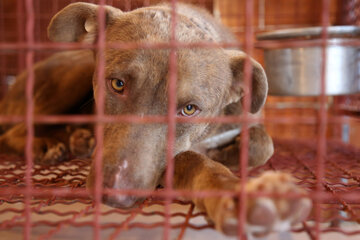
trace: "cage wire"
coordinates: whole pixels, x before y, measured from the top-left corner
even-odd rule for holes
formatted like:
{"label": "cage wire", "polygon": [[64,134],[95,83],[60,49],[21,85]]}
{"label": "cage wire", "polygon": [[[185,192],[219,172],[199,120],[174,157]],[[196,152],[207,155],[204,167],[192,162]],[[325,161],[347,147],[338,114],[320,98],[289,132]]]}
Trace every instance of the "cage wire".
{"label": "cage wire", "polygon": [[[360,149],[344,143],[344,126],[348,127],[350,132],[358,127],[359,100],[357,96],[335,97],[333,109],[328,109],[329,100],[325,93],[325,73],[327,26],[335,24],[359,24],[359,0],[337,1],[279,0],[248,0],[244,1],[216,0],[184,1],[202,6],[211,11],[238,35],[240,43],[220,44],[198,43],[194,45],[177,42],[175,38],[176,15],[174,10],[178,1],[174,0],[169,1],[172,7],[171,42],[162,44],[113,44],[111,48],[170,48],[168,106],[168,116],[146,116],[142,118],[135,116],[105,116],[104,111],[104,89],[103,82],[105,65],[103,51],[105,47],[104,29],[105,21],[104,7],[100,7],[98,20],[99,26],[99,37],[95,45],[49,43],[46,37],[46,26],[54,14],[72,1],[66,0],[19,0],[17,1],[0,1],[0,58],[1,96],[5,93],[14,80],[15,75],[26,69],[29,73],[26,85],[27,110],[25,116],[0,116],[0,124],[25,122],[27,129],[26,154],[24,158],[10,155],[0,155],[0,236],[5,234],[26,239],[50,239],[58,237],[92,237],[96,239],[113,239],[139,236],[148,238],[179,239],[185,238],[186,234],[193,236],[210,231],[213,238],[223,237],[212,230],[214,226],[205,221],[205,213],[198,212],[192,203],[179,200],[181,193],[172,189],[173,163],[172,155],[175,138],[175,126],[180,120],[175,117],[175,104],[177,71],[176,52],[178,48],[233,46],[241,47],[249,56],[262,57],[256,48],[270,44],[277,48],[287,43],[260,43],[254,41],[254,33],[294,26],[322,25],[323,29],[319,46],[323,47],[322,95],[310,101],[318,103],[319,109],[312,109],[312,114],[304,116],[278,116],[276,98],[269,99],[270,107],[265,109],[265,117],[259,120],[278,127],[279,123],[291,126],[290,131],[301,125],[311,125],[313,128],[304,128],[311,138],[286,140],[275,137],[275,155],[263,166],[247,171],[247,131],[242,135],[241,154],[239,161],[241,168],[241,183],[245,184],[246,180],[267,170],[283,170],[291,173],[308,192],[314,203],[314,211],[306,221],[292,229],[293,234],[304,234],[304,239],[326,239],[327,234],[335,233],[342,237],[360,237],[360,162]],[[101,121],[151,123],[168,123],[168,135],[166,181],[164,188],[156,191],[142,190],[129,190],[119,191],[103,189],[101,170],[102,153],[101,148],[94,157],[96,178],[94,199],[90,199],[85,188],[85,181],[90,168],[90,160],[74,159],[55,166],[34,165],[32,149],[34,134],[34,123],[72,123],[87,122],[94,123],[97,145],[102,146],[103,129]],[[98,49],[99,54],[98,75],[99,92],[96,116],[33,116],[34,103],[33,96],[34,74],[32,68],[37,60],[42,59],[58,50],[84,48]],[[146,196],[147,200],[134,209],[125,210],[101,206],[101,197],[104,190],[114,193]],[[113,5],[126,11],[159,2],[152,0],[101,0],[88,2]],[[243,116],[233,118],[221,117],[206,119],[194,119],[188,122],[234,122],[249,125],[251,120]],[[238,239],[246,239],[243,228],[245,221],[244,205],[240,205]],[[247,58],[244,71],[246,85],[250,85],[251,67]],[[319,9],[314,17],[306,6],[312,2]],[[245,202],[248,197],[243,188],[237,193],[241,202]],[[246,96],[244,101],[245,109],[249,109],[250,97]],[[294,41],[290,46],[304,46],[304,41]],[[351,142],[347,137],[347,141],[356,144],[356,135]],[[214,193],[199,193],[207,197]],[[349,44],[358,45],[356,40]],[[290,113],[298,110],[290,108]]]}

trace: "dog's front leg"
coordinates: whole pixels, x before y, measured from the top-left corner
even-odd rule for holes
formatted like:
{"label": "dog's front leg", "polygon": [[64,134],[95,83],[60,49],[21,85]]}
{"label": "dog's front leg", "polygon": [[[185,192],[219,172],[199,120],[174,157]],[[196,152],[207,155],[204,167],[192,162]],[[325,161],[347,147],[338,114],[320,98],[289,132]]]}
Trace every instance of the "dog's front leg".
{"label": "dog's front leg", "polygon": [[[194,192],[224,190],[235,192],[240,190],[239,179],[228,169],[223,165],[210,159],[203,155],[189,151],[176,155],[175,160],[174,181],[173,185],[175,189],[190,190]],[[262,197],[260,198],[248,198],[246,209],[246,222],[245,231],[260,234],[266,234],[272,231],[277,230],[283,231],[288,228],[293,224],[304,220],[309,214],[311,207],[310,199],[304,198],[289,199],[279,198]],[[192,197],[191,199],[199,209],[206,212],[210,221],[214,223],[216,229],[221,231],[229,235],[237,235],[238,197],[217,196],[204,198]],[[259,191],[272,194],[297,193],[305,193],[302,189],[297,186],[292,178],[289,174],[278,172],[266,172],[260,176],[249,180],[245,187],[247,193],[251,193]]]}

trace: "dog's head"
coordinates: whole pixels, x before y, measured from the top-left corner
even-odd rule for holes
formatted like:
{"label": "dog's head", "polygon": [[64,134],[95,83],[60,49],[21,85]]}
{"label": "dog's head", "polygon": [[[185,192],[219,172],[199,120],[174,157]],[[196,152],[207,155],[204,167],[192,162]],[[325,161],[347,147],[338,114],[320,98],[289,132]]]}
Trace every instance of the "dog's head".
{"label": "dog's head", "polygon": [[[206,117],[221,115],[226,107],[239,101],[247,91],[243,84],[243,72],[246,55],[242,51],[219,49],[194,48],[196,49],[180,49],[176,50],[177,68],[177,86],[176,97],[177,115],[190,118],[195,116]],[[168,103],[169,61],[170,49],[121,49],[105,48],[105,115],[135,115],[140,116],[159,115],[166,116]],[[167,124],[153,123],[144,124],[128,123],[109,123],[104,125],[104,141],[103,150],[103,171],[104,187],[115,189],[155,189],[166,166]],[[170,41],[171,11],[165,7],[145,8],[126,13],[112,7],[106,6],[105,11],[106,43],[153,43]],[[84,3],[76,3],[70,5],[58,13],[52,20],[48,29],[50,39],[54,41],[94,43],[98,37],[97,13],[99,9],[97,5]],[[208,123],[200,124],[177,124],[174,154],[187,150],[195,142],[207,133]],[[201,27],[189,19],[179,15],[177,19],[176,38],[181,42],[212,41],[212,36],[204,31]],[[253,67],[251,112],[257,112],[264,104],[267,93],[267,83],[265,74],[261,66],[251,59]],[[120,207],[131,207],[138,198],[130,197],[105,195],[102,200],[108,204]],[[95,72],[93,81],[95,101],[98,95],[97,73]],[[93,166],[88,179],[88,186],[92,186],[94,182]]]}

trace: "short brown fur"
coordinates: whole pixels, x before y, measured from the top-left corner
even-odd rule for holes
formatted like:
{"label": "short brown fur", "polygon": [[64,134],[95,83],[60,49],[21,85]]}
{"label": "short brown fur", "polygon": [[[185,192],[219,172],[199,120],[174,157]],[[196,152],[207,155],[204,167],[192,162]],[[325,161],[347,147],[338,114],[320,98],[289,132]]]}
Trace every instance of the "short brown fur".
{"label": "short brown fur", "polygon": [[[176,49],[177,67],[177,111],[180,116],[182,109],[189,104],[197,105],[197,116],[208,117],[227,115],[237,115],[243,112],[241,100],[248,91],[244,85],[243,78],[244,61],[247,57],[244,53],[235,49],[229,50],[220,48]],[[167,115],[170,49],[120,49],[106,48],[105,53],[105,115]],[[161,182],[166,165],[167,124],[104,123],[104,146],[96,146],[103,149],[103,183],[105,188],[124,189],[132,188],[143,189],[154,189]],[[34,95],[36,115],[79,113],[91,100],[93,94],[96,102],[98,98],[97,60],[98,52],[85,50],[58,53],[34,66],[35,78],[35,90]],[[174,152],[175,159],[174,188],[198,191],[205,190],[225,190],[236,191],[240,189],[238,178],[222,164],[234,166],[239,156],[239,136],[233,139],[232,144],[213,149],[207,149],[206,153],[217,161],[212,160],[206,156],[189,150],[204,139],[238,126],[201,123],[202,124],[177,124]],[[143,8],[126,13],[109,6],[105,6],[106,43],[157,43],[170,41],[171,9],[167,4]],[[36,125],[34,144],[34,154],[36,163],[52,164],[66,159],[69,152],[84,157],[89,156],[95,144],[90,130],[77,127],[70,129],[64,126],[53,127],[49,136],[49,126]],[[49,38],[54,41],[94,43],[97,39],[97,5],[85,3],[73,3],[54,16],[48,28]],[[177,17],[176,40],[182,42],[234,42],[235,38],[228,29],[221,25],[205,11],[185,4],[179,4],[177,8]],[[303,219],[311,205],[307,199],[287,200],[284,208],[277,203],[277,199],[267,199],[267,205],[263,201],[251,200],[247,209],[248,223],[261,227],[261,232],[268,232],[275,228],[274,222],[280,219],[294,223]],[[236,234],[238,201],[234,198],[226,197],[213,197],[209,198],[191,198],[199,208],[207,212],[210,221],[214,222],[216,228],[228,234]],[[257,166],[266,162],[273,153],[273,145],[271,139],[261,125],[250,128],[249,159],[249,166]],[[24,89],[27,74],[23,73],[19,75],[15,84],[0,103],[0,115],[23,115],[26,109]],[[248,182],[247,191],[251,192],[264,188],[260,183],[262,179],[273,180],[266,183],[268,192],[289,191],[303,192],[293,184],[293,180],[284,173],[269,173]],[[3,133],[0,137],[0,152],[24,153],[26,130],[23,123],[13,126],[2,126]],[[253,69],[250,113],[257,113],[264,104],[267,93],[267,82],[264,70],[255,60],[251,59]],[[103,194],[103,202],[112,206],[126,208],[132,206],[141,199],[131,196],[109,195]],[[112,79],[122,79],[126,87],[123,93],[114,92],[110,83]],[[87,182],[88,188],[92,189],[94,182],[94,167],[92,166]],[[257,215],[259,208],[270,219],[275,221],[262,222]],[[295,210],[286,206],[297,206]]]}

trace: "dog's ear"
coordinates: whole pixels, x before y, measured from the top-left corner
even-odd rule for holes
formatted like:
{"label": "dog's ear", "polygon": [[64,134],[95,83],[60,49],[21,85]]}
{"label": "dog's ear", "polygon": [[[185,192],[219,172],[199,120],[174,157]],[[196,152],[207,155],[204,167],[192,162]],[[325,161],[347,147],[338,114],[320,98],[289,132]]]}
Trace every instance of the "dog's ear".
{"label": "dog's ear", "polygon": [[[78,2],[80,3],[74,3],[69,5],[56,14],[52,19],[48,27],[48,36],[50,40],[57,42],[83,42],[92,43],[95,41],[97,34],[97,28],[98,22],[97,15],[99,10],[99,6],[94,4],[86,3]],[[107,25],[112,21],[118,16],[122,14],[121,10],[114,8],[110,6],[105,6],[105,11],[106,15],[105,20]]]}
{"label": "dog's ear", "polygon": [[[233,79],[230,91],[230,96],[229,103],[237,102],[244,96],[246,92],[244,80],[244,69],[245,61],[247,56],[244,52],[235,50],[226,50],[230,60],[230,67],[232,74]],[[255,113],[259,111],[264,104],[267,96],[268,90],[268,84],[265,72],[261,65],[253,59],[250,58],[252,68],[251,85],[252,89],[251,94],[251,101],[250,112]]]}

